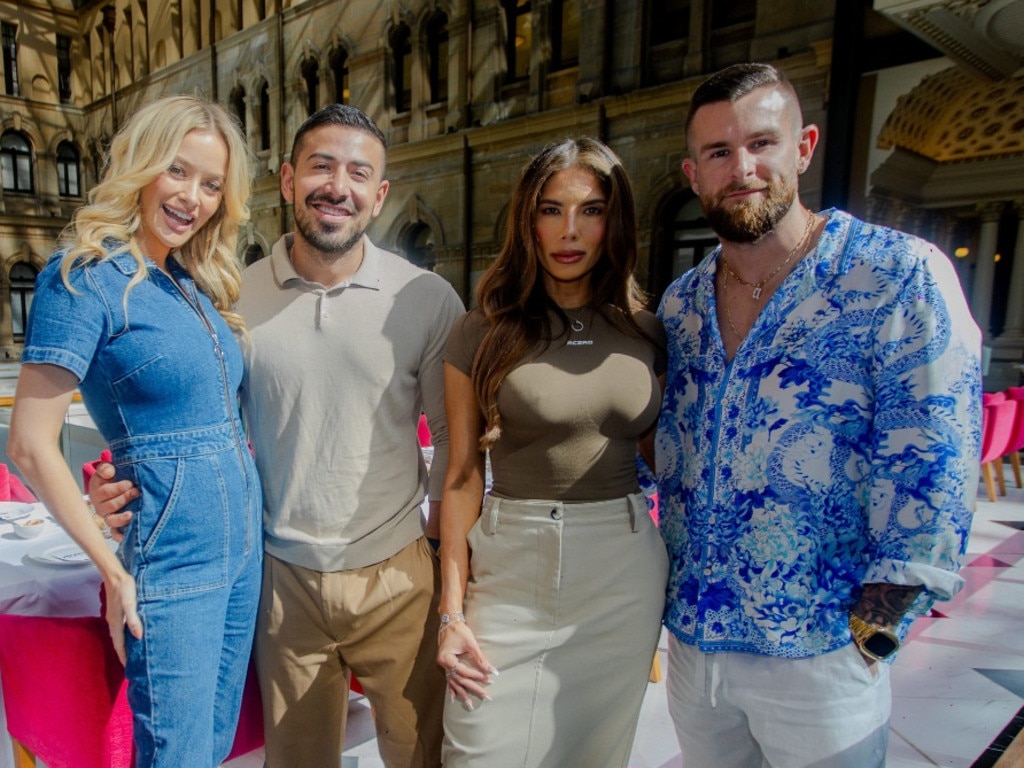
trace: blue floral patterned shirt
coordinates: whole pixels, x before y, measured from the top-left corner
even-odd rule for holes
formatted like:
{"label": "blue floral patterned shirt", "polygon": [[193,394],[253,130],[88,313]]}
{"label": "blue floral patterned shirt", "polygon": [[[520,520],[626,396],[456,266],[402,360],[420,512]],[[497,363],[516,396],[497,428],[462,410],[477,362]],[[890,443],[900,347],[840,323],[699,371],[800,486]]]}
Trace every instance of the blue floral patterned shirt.
{"label": "blue floral patterned shirt", "polygon": [[665,397],[656,440],[661,526],[672,559],[665,624],[678,639],[708,652],[739,651],[786,658],[823,654],[849,643],[848,615],[866,582],[920,585],[924,588],[900,628],[901,635],[937,599],[949,599],[963,584],[956,572],[965,551],[978,480],[981,418],[980,337],[948,257],[923,240],[831,210],[818,246],[797,265],[769,301],[731,362],[727,362],[716,317],[715,274],[719,249],[668,288],[659,311],[667,333],[669,358]]}

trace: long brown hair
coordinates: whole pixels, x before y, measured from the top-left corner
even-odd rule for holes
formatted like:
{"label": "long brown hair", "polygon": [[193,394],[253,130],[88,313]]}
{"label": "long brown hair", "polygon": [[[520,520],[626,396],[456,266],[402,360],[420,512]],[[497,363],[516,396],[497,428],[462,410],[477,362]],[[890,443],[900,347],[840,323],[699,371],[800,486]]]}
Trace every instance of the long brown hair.
{"label": "long brown hair", "polygon": [[[535,231],[535,217],[544,185],[558,172],[571,168],[585,168],[596,176],[607,199],[605,236],[601,258],[591,273],[591,307],[624,332],[647,339],[633,315],[645,305],[645,297],[634,278],[637,255],[636,214],[631,185],[620,160],[602,141],[582,136],[548,146],[524,168],[514,190],[501,251],[481,279],[477,289],[477,303],[489,326],[474,359],[471,375],[476,395],[487,424],[480,442],[481,449],[488,449],[501,435],[501,417],[497,407],[497,393],[506,376],[529,355],[543,350],[568,324],[568,318],[548,295],[541,274]],[[552,311],[564,326],[553,336],[550,315]]]}

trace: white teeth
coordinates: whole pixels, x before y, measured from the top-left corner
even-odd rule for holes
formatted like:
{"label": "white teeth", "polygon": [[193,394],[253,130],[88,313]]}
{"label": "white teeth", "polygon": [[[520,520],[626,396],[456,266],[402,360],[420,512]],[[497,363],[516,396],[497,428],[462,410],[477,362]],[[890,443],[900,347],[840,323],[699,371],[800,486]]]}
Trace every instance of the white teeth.
{"label": "white teeth", "polygon": [[344,207],[327,205],[319,202],[315,207],[319,210],[329,215],[342,215],[348,213],[348,211]]}
{"label": "white teeth", "polygon": [[164,205],[164,211],[170,216],[179,220],[184,224],[190,224],[194,221],[194,217],[188,215],[175,210]]}

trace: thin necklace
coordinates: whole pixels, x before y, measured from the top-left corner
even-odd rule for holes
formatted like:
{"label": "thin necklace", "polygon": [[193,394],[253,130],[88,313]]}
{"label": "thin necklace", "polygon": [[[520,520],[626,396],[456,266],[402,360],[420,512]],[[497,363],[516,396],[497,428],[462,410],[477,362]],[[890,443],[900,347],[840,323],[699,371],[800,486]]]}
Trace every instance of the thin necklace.
{"label": "thin necklace", "polygon": [[746,281],[735,272],[722,253],[720,259],[726,272],[739,283],[753,289],[751,298],[756,301],[760,299],[764,287],[774,277],[790,262],[797,253],[802,251],[809,241],[816,219],[816,215],[812,213],[808,217],[804,232],[802,236],[783,261],[776,266],[767,276],[760,281],[755,283]]}
{"label": "thin necklace", "polygon": [[576,317],[572,315],[569,310],[563,310],[569,320],[569,327],[572,332],[577,333],[583,333],[585,326],[582,320],[582,314],[586,311],[586,307],[585,307],[574,310],[579,313]]}
{"label": "thin necklace", "polygon": [[722,298],[722,302],[725,312],[727,322],[730,328],[739,341],[742,342],[745,337],[739,331],[733,320],[729,306],[728,298],[726,294],[728,287],[728,280],[729,276],[728,272],[723,272]]}

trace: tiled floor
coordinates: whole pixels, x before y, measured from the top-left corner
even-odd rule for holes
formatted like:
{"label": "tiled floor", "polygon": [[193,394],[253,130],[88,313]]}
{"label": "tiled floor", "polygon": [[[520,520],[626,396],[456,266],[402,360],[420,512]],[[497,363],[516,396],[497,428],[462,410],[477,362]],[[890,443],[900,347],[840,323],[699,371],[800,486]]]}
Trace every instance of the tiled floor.
{"label": "tiled floor", "polygon": [[[963,573],[967,585],[950,603],[937,603],[937,615],[919,620],[893,669],[893,709],[888,768],[921,768],[932,765],[947,768],[995,768],[999,754],[986,752],[1010,723],[1024,721],[1024,490],[1008,487],[1006,496],[992,504],[981,490]],[[664,681],[649,686],[630,764],[631,768],[680,768],[683,762],[666,710]],[[364,699],[353,699],[343,768],[381,768],[368,707]],[[261,750],[228,763],[226,768],[262,768],[263,758]],[[1023,763],[1008,766],[1005,759],[997,768],[1020,768]],[[661,646],[663,670],[665,645],[664,636]],[[1003,738],[1002,749],[1012,739]]]}

